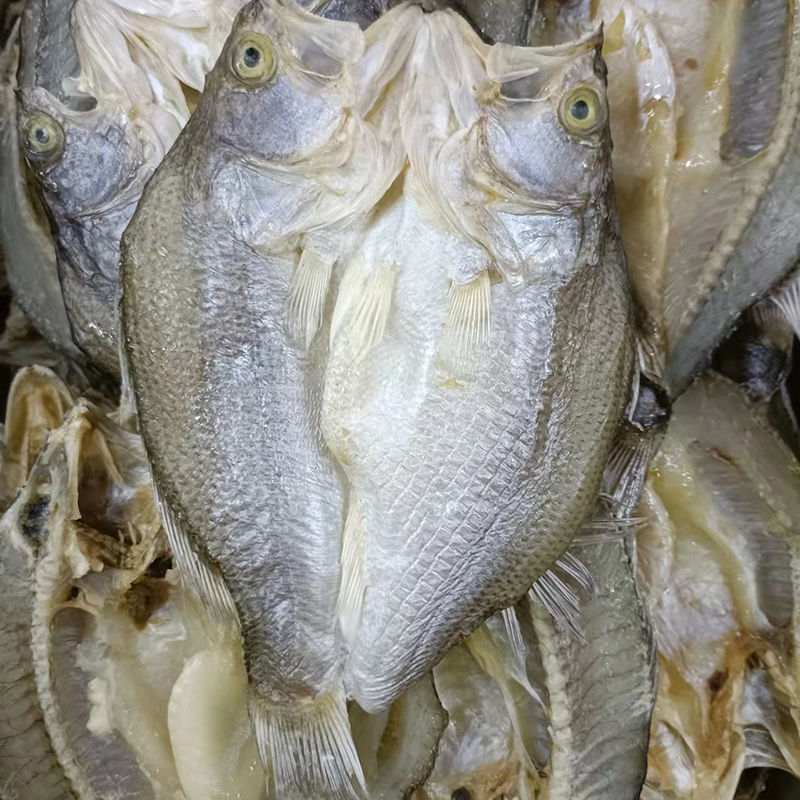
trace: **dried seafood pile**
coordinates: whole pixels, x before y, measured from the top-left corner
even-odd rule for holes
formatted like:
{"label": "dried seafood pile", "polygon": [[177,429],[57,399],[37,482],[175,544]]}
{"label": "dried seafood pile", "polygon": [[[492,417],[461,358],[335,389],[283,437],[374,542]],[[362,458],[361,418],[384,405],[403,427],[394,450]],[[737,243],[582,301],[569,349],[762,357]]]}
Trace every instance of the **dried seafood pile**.
{"label": "dried seafood pile", "polygon": [[797,118],[800,111],[800,20],[793,3],[691,0],[466,0],[455,2],[168,0],[31,0],[6,12],[0,68],[0,238],[12,303],[0,345],[0,359],[17,369],[9,391],[0,470],[0,798],[45,800],[356,800],[755,800],[778,772],[800,777],[800,454],[792,351],[800,310],[794,266],[800,252]]}

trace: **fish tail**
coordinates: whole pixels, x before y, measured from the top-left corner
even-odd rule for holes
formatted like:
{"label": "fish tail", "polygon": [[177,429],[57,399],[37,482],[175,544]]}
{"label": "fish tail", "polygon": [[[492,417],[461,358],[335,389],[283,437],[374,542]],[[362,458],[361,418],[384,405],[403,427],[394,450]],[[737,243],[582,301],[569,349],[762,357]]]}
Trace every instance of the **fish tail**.
{"label": "fish tail", "polygon": [[303,699],[288,705],[275,705],[259,698],[252,699],[250,706],[257,744],[262,761],[272,776],[274,796],[286,800],[304,800],[311,798],[322,800],[362,800],[367,796],[362,768],[352,737],[343,688],[339,687],[310,699]]}

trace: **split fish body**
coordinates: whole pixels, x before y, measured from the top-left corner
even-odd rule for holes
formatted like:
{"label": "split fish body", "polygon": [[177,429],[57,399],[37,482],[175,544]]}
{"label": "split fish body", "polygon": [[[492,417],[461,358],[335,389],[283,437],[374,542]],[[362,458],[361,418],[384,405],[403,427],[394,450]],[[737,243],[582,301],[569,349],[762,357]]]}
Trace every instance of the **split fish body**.
{"label": "split fish body", "polygon": [[[355,24],[321,19],[291,3],[254,1],[242,10],[193,117],[148,186],[123,242],[121,319],[126,352],[142,430],[160,500],[184,579],[223,617],[234,615],[240,621],[251,692],[250,710],[261,752],[280,796],[351,796],[361,772],[349,732],[340,678],[342,642],[335,622],[344,503],[341,474],[322,441],[319,419],[328,338],[317,334],[336,250],[358,226],[360,207],[370,208],[390,184],[398,166],[391,140],[362,118],[356,84],[363,78],[381,94],[375,70],[395,62],[373,52],[363,77],[357,68],[369,41]],[[421,12],[401,8],[384,24],[400,26]],[[309,753],[299,764],[295,752]]]}
{"label": "split fish body", "polygon": [[[616,428],[629,396],[632,338],[627,279],[609,191],[609,153],[602,68],[593,35],[560,48],[485,47],[460,16],[448,11],[427,15],[409,59],[409,89],[400,116],[410,166],[385,215],[389,221],[345,271],[336,307],[323,410],[325,437],[348,477],[348,518],[345,526],[340,620],[349,644],[345,686],[363,707],[373,712],[386,706],[436,664],[446,651],[494,612],[516,602],[561,555],[595,499]],[[364,330],[369,309],[389,306],[377,343]],[[359,274],[364,298],[359,306],[344,291]],[[369,299],[376,286],[384,286],[390,300]],[[578,124],[564,116],[572,112],[584,117]]]}
{"label": "split fish body", "polygon": [[363,782],[347,724],[345,698],[350,694],[368,711],[384,709],[435,665],[446,650],[495,611],[513,603],[558,559],[591,506],[630,389],[632,337],[625,269],[609,199],[608,142],[602,67],[595,34],[559,48],[487,47],[458,14],[400,5],[367,29],[315,16],[284,0],[255,0],[241,12],[193,117],[144,193],[122,245],[122,333],[142,430],[170,540],[184,578],[220,616],[241,624],[256,736],[278,795],[347,797]]}

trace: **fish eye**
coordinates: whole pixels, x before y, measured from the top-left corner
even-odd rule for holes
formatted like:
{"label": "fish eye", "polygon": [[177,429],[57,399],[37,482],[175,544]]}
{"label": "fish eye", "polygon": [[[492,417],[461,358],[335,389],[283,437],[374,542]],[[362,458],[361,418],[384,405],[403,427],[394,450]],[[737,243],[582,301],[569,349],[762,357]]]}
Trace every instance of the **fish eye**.
{"label": "fish eye", "polygon": [[25,146],[28,155],[34,159],[51,159],[58,156],[63,151],[64,141],[64,131],[60,124],[51,116],[42,112],[37,112],[29,117],[25,123],[23,134]]}
{"label": "fish eye", "polygon": [[253,32],[248,32],[241,37],[231,50],[231,69],[240,81],[249,86],[259,87],[266,85],[274,75],[277,67],[273,45],[267,37]]}
{"label": "fish eye", "polygon": [[596,132],[605,122],[606,114],[604,105],[595,90],[587,86],[578,86],[567,92],[562,99],[560,107],[560,117],[562,124],[569,133],[580,136],[587,136]]}

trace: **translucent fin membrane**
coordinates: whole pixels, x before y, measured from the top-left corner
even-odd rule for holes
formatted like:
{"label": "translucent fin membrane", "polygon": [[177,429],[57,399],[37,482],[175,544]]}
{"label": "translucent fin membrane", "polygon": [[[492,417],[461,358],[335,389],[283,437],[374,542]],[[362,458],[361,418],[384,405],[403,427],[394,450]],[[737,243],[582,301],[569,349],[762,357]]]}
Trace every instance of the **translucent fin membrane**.
{"label": "translucent fin membrane", "polygon": [[529,591],[529,597],[543,606],[559,626],[581,638],[582,634],[579,618],[581,609],[581,594],[591,598],[596,589],[592,576],[581,560],[568,551],[559,559],[554,567],[539,578]]}
{"label": "translucent fin membrane", "polygon": [[491,317],[491,286],[488,272],[482,272],[472,281],[462,285],[451,283],[448,315],[445,324],[439,354],[440,364],[443,370],[453,377],[468,377],[474,372],[478,360],[489,340]]}
{"label": "translucent fin membrane", "polygon": [[[504,655],[494,639],[493,635],[486,626],[481,626],[465,641],[468,649],[485,673],[489,675],[497,682],[502,694],[514,732],[515,749],[523,766],[532,771],[536,770],[524,744],[523,722],[520,718],[520,709],[514,698],[512,679]],[[534,693],[535,700],[542,703],[538,693]]]}
{"label": "translucent fin membrane", "polygon": [[366,796],[365,781],[352,737],[343,691],[337,690],[309,700],[298,700],[287,706],[269,705],[258,699],[251,700],[250,709],[260,755],[265,765],[271,767],[275,796],[287,800],[313,798],[321,800],[357,800]]}
{"label": "translucent fin membrane", "polygon": [[320,325],[334,261],[323,257],[307,248],[302,254],[292,279],[289,301],[289,323],[291,332],[306,349],[310,346]]}
{"label": "translucent fin membrane", "polygon": [[221,575],[204,563],[200,556],[192,547],[188,539],[181,529],[172,511],[163,501],[154,487],[154,496],[175,561],[179,573],[184,584],[199,597],[211,614],[223,622],[230,623],[235,622],[238,626],[238,614],[229,591]]}
{"label": "translucent fin membrane", "polygon": [[601,492],[611,503],[615,518],[618,513],[627,518],[638,502],[649,465],[660,441],[659,437],[644,435],[631,435],[625,437],[615,445],[605,470]]}
{"label": "translucent fin membrane", "polygon": [[361,514],[357,499],[351,499],[344,528],[341,561],[342,570],[341,587],[338,603],[338,614],[342,633],[347,641],[352,641],[355,637],[360,619],[366,587],[364,569],[364,534]]}
{"label": "translucent fin membrane", "polygon": [[782,311],[788,323],[796,335],[800,337],[800,273],[796,273],[776,292],[772,296],[772,300]]}
{"label": "translucent fin membrane", "polygon": [[579,638],[583,638],[579,620],[580,602],[576,593],[557,575],[550,571],[540,577],[528,592],[531,600],[542,605],[559,626],[570,631]]}
{"label": "translucent fin membrane", "polygon": [[342,282],[332,322],[332,340],[340,336],[346,337],[349,356],[353,361],[360,361],[383,337],[391,309],[392,299],[397,272],[391,266],[383,266],[373,270],[367,270],[361,264],[357,263],[351,266]]}
{"label": "translucent fin membrane", "polygon": [[[506,664],[510,676],[525,689],[528,694],[532,697],[544,708],[545,704],[539,692],[532,685],[528,676],[527,665],[528,653],[515,607],[503,609],[501,616],[507,647]],[[497,639],[497,633],[492,633]]]}

